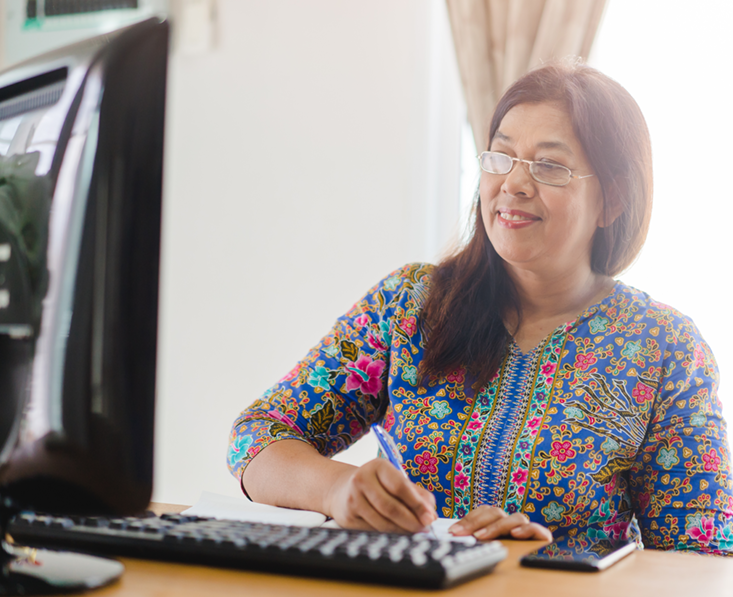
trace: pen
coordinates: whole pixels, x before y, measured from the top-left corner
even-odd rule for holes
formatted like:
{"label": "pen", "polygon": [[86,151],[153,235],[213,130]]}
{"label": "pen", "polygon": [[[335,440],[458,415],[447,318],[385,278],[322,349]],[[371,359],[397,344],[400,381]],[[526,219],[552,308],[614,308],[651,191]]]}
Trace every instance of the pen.
{"label": "pen", "polygon": [[399,470],[406,475],[403,466],[403,460],[398,450],[391,437],[379,423],[375,423],[371,425],[371,427],[375,434],[378,442],[382,451],[390,462]]}
{"label": "pen", "polygon": [[[407,474],[403,467],[403,459],[390,435],[386,431],[379,423],[373,423],[371,427],[383,452],[391,463],[407,477]],[[438,538],[432,525],[430,524],[428,532],[430,536],[436,539]]]}

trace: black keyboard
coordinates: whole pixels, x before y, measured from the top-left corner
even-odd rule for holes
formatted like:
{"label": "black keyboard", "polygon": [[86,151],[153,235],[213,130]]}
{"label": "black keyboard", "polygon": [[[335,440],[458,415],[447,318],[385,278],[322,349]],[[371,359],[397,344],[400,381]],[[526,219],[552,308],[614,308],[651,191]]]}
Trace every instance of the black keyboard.
{"label": "black keyboard", "polygon": [[444,588],[487,573],[506,556],[506,549],[498,542],[467,544],[430,539],[425,536],[251,523],[180,515],[117,518],[103,517],[57,516],[26,512],[18,515],[11,521],[8,531],[15,543],[35,547],[69,550],[101,555],[122,556],[264,571],[427,588]]}

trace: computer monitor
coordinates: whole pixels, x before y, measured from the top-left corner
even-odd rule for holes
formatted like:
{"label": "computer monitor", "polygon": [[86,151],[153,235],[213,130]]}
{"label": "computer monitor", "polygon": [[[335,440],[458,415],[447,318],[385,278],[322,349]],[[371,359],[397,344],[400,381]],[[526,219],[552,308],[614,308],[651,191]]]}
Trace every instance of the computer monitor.
{"label": "computer monitor", "polygon": [[[60,513],[140,513],[148,505],[152,490],[153,444],[164,117],[168,37],[168,23],[153,19],[76,44],[0,72],[0,523],[4,526],[15,511],[27,508]],[[69,554],[53,565],[26,565],[12,553],[0,578],[0,593],[43,591],[44,581],[50,590],[95,586],[101,577],[85,564],[68,564]],[[79,568],[79,579],[37,578],[54,567]],[[58,554],[49,553],[39,560],[51,563]]]}

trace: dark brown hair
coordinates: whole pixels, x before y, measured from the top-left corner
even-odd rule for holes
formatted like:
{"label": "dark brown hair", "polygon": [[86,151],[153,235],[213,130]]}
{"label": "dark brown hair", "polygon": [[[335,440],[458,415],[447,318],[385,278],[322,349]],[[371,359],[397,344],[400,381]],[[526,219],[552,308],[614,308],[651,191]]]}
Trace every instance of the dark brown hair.
{"label": "dark brown hair", "polygon": [[[518,104],[551,102],[561,104],[570,116],[574,131],[601,186],[605,218],[621,212],[611,225],[597,230],[593,240],[591,263],[594,272],[614,276],[631,265],[645,241],[651,216],[652,190],[651,144],[646,124],[638,105],[623,87],[597,70],[582,64],[553,63],[532,71],[515,82],[499,101],[491,121],[488,148],[505,115]],[[474,388],[485,386],[497,371],[503,359],[509,335],[504,325],[504,317],[512,311],[521,318],[514,285],[505,270],[503,261],[489,241],[481,214],[480,199],[477,192],[472,237],[464,247],[440,263],[434,271],[430,293],[424,307],[422,321],[429,338],[420,367],[421,382],[463,366],[477,378]]]}

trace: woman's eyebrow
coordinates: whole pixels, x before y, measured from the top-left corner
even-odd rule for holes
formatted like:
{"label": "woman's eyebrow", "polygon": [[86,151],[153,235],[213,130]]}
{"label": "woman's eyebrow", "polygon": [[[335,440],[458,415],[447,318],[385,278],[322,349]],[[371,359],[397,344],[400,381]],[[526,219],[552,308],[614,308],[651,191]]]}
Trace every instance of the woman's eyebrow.
{"label": "woman's eyebrow", "polygon": [[[574,156],[574,152],[566,143],[559,141],[542,141],[537,144],[537,147],[541,149],[557,149]],[[494,135],[492,142],[498,140],[509,143],[513,140],[508,136],[497,130]]]}
{"label": "woman's eyebrow", "polygon": [[545,141],[537,143],[537,147],[543,149],[557,149],[571,155],[575,155],[574,154],[570,147],[565,143],[558,141]]}

